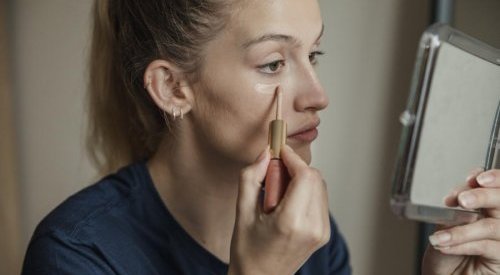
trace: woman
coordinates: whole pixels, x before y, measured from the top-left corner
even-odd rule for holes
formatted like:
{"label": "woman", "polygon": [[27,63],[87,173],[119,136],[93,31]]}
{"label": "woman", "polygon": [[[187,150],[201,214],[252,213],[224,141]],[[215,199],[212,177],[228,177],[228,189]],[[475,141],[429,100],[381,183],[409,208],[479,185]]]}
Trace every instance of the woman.
{"label": "woman", "polygon": [[[71,197],[46,217],[38,227],[31,241],[24,264],[24,274],[70,273],[75,274],[294,274],[351,274],[346,246],[329,214],[325,185],[319,172],[308,165],[311,159],[310,145],[317,135],[318,113],[328,105],[328,99],[314,72],[323,26],[318,4],[315,0],[157,0],[153,1],[105,0],[96,2],[90,78],[90,125],[89,148],[104,174],[123,168]],[[455,270],[469,268],[478,274],[487,271],[499,272],[500,256],[494,253],[500,246],[494,230],[484,230],[480,223],[489,223],[491,228],[500,226],[495,210],[500,207],[496,186],[500,186],[499,171],[491,171],[480,175],[499,175],[488,187],[465,191],[449,199],[466,207],[483,207],[492,209],[490,218],[466,226],[449,229],[451,240],[438,244],[436,240],[445,240],[434,236],[435,249],[430,247],[425,267],[428,274],[448,274]],[[290,178],[287,190],[281,202],[271,213],[263,213],[259,196],[270,160],[267,142],[268,123],[274,116],[274,90],[278,87],[283,93],[283,116],[288,123],[287,145],[282,149],[281,156]],[[463,204],[466,194],[476,194],[476,204]],[[490,253],[478,254],[486,247]],[[479,255],[473,257],[448,255]]]}

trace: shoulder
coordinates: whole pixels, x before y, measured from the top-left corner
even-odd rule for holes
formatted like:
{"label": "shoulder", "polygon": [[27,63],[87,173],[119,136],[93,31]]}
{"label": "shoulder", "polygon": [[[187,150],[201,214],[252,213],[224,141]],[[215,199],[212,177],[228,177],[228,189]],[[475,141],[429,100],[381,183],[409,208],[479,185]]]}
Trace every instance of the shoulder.
{"label": "shoulder", "polygon": [[331,269],[339,271],[339,272],[334,274],[351,274],[350,259],[347,245],[343,236],[339,230],[333,218],[330,215],[331,232],[331,236],[330,240],[328,244],[329,264]]}
{"label": "shoulder", "polygon": [[25,257],[23,267],[23,274],[52,274],[56,272],[69,272],[73,274],[108,274],[113,273],[111,269],[115,269],[107,256],[103,255],[103,244],[113,238],[124,238],[117,233],[116,228],[120,227],[123,221],[130,218],[130,209],[134,203],[142,194],[148,175],[144,163],[128,165],[115,173],[107,176],[90,186],[69,197],[44,218],[37,227],[29,244]]}
{"label": "shoulder", "polygon": [[93,222],[107,215],[112,211],[116,211],[125,206],[140,191],[144,175],[144,164],[132,164],[123,168],[118,171],[103,178],[96,183],[82,190],[71,196],[53,210],[40,222],[35,231],[32,238],[32,242],[46,235],[56,232],[72,237],[77,238],[81,230],[92,225]]}
{"label": "shoulder", "polygon": [[72,238],[63,232],[55,230],[31,241],[24,259],[22,270],[22,275],[41,274],[113,274],[112,266],[109,265],[104,258],[100,257],[93,249],[89,243],[83,242],[76,238]]}

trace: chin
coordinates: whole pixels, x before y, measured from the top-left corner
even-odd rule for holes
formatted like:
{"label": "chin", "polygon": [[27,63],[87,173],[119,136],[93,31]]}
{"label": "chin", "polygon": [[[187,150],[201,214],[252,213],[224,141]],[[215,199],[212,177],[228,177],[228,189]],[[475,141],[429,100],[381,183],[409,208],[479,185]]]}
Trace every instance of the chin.
{"label": "chin", "polygon": [[312,158],[311,148],[310,144],[306,144],[308,145],[298,146],[300,147],[290,145],[299,156],[309,165],[310,165]]}

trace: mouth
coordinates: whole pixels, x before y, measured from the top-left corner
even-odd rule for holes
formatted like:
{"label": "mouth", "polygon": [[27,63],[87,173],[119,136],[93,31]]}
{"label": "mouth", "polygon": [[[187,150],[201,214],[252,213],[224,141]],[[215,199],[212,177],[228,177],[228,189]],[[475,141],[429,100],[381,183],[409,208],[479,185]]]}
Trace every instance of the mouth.
{"label": "mouth", "polygon": [[293,132],[288,135],[287,139],[290,139],[305,143],[309,143],[313,141],[317,138],[318,134],[318,129],[316,128],[320,125],[320,120],[318,119],[314,121],[306,124],[302,127],[297,130],[297,131]]}

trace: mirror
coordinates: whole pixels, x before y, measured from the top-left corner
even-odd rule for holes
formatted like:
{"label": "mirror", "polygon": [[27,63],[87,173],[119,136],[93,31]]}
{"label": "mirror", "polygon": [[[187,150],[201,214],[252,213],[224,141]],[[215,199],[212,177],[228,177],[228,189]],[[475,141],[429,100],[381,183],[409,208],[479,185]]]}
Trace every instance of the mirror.
{"label": "mirror", "polygon": [[500,51],[446,25],[436,24],[425,31],[421,38],[407,107],[400,118],[403,127],[393,181],[393,189],[391,199],[391,207],[397,215],[411,219],[440,224],[460,224],[481,217],[481,211],[468,211],[458,207],[454,208],[445,207],[444,198],[457,188],[464,185],[467,174],[474,169],[482,167],[488,169],[500,167],[500,142],[499,138],[500,114]]}

